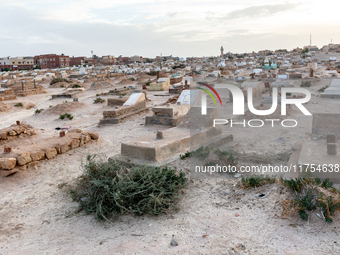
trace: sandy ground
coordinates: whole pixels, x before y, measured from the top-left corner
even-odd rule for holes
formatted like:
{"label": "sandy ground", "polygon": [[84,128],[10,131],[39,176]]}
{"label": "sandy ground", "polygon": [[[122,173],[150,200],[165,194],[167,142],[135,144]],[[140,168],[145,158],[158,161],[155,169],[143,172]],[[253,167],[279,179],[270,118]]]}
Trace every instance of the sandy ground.
{"label": "sandy ground", "polygon": [[[123,216],[113,223],[98,223],[93,216],[74,214],[77,204],[72,201],[67,191],[81,171],[80,166],[87,154],[96,153],[106,158],[120,153],[120,143],[167,128],[160,126],[144,126],[144,117],[152,113],[143,113],[125,123],[98,128],[97,124],[102,117],[102,110],[109,108],[104,104],[92,104],[96,93],[107,92],[109,89],[86,91],[80,95],[78,100],[86,105],[72,112],[74,120],[59,120],[57,115],[34,114],[35,109],[47,109],[66,100],[64,99],[50,100],[52,94],[62,92],[63,88],[48,88],[46,93],[4,102],[13,109],[0,114],[0,128],[6,127],[18,120],[27,122],[46,134],[58,134],[54,127],[70,126],[100,133],[99,142],[93,142],[50,160],[44,161],[38,169],[19,172],[10,177],[0,179],[0,191],[2,195],[0,201],[0,254],[287,254],[340,254],[339,225],[338,217],[332,224],[326,224],[314,215],[309,222],[302,221],[298,215],[281,217],[281,208],[279,204],[282,199],[291,199],[290,193],[276,184],[246,191],[237,189],[235,185],[238,179],[228,175],[220,175],[198,178],[188,175],[190,179],[188,186],[184,191],[177,211],[157,217],[150,216],[136,217],[129,215]],[[242,152],[277,153],[290,150],[299,139],[306,139],[311,131],[312,117],[304,117],[298,110],[293,109],[291,115],[299,121],[299,126],[294,130],[282,128],[250,129],[227,129],[223,131],[231,133],[239,144],[235,149]],[[340,100],[319,98],[318,89],[331,83],[331,79],[326,79],[309,88],[313,95],[311,101],[305,106],[312,112],[339,112]],[[154,96],[153,93],[166,94],[163,92],[148,92],[149,106],[160,104],[167,100],[169,96]],[[178,159],[171,164],[188,172],[190,161]],[[18,102],[33,102],[37,106],[29,110],[12,107]],[[174,247],[169,245],[173,234],[180,245]],[[267,194],[262,199],[255,196],[261,193]],[[67,183],[63,188],[59,188],[58,184]],[[100,96],[105,99],[110,96]]]}

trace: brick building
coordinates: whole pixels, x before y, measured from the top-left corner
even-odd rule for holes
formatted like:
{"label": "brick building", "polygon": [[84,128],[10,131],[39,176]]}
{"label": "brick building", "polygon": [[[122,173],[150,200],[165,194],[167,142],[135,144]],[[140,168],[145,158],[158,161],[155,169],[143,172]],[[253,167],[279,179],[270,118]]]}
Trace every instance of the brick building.
{"label": "brick building", "polygon": [[88,65],[94,65],[95,63],[95,59],[84,57],[71,57],[70,60],[70,66]]}
{"label": "brick building", "polygon": [[54,68],[67,67],[71,66],[69,56],[53,54],[46,54],[44,55],[35,56],[34,58],[34,61],[35,65],[39,65],[41,68],[46,69],[50,68],[50,69]]}

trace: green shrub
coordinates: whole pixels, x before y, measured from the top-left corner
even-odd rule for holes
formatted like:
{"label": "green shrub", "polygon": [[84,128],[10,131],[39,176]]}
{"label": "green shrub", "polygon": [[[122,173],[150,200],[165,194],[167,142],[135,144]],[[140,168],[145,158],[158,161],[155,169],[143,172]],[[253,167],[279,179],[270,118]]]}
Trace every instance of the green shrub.
{"label": "green shrub", "polygon": [[37,114],[41,113],[44,109],[36,109],[35,112],[35,114]]}
{"label": "green shrub", "polygon": [[66,116],[69,120],[71,120],[73,119],[73,116],[70,114],[68,113],[64,113],[66,114],[60,115],[59,119],[63,119],[61,120],[65,119]]}
{"label": "green shrub", "polygon": [[149,81],[145,83],[146,86],[150,86],[151,81]]}
{"label": "green shrub", "polygon": [[298,206],[300,210],[306,210],[310,211],[316,208],[316,200],[314,194],[314,190],[312,189],[308,189],[306,188],[301,194],[297,194],[295,198],[295,202],[297,206]]}
{"label": "green shrub", "polygon": [[97,160],[94,155],[88,155],[86,163],[83,167],[83,173],[77,180],[76,184],[71,190],[71,195],[73,199],[79,203],[79,211],[84,211],[88,214],[94,214],[98,220],[108,219],[125,213],[133,213],[137,215],[149,214],[158,215],[170,209],[175,205],[179,198],[179,191],[186,185],[187,179],[182,171],[178,172],[174,169],[166,167],[159,168],[159,167],[140,165],[142,166],[132,166],[114,161],[105,162],[101,160]]}
{"label": "green shrub", "polygon": [[98,97],[94,100],[94,104],[100,103],[104,103],[105,101],[105,100],[99,97]]}
{"label": "green shrub", "polygon": [[321,89],[318,90],[318,92],[325,92],[323,91],[329,87],[327,84],[326,86],[321,88]]}
{"label": "green shrub", "polygon": [[132,80],[130,81],[135,81],[135,78],[132,77],[128,79]]}
{"label": "green shrub", "polygon": [[68,80],[60,77],[56,77],[58,78],[53,78],[50,83],[50,85],[57,84],[55,83],[61,82],[65,82],[70,83],[72,82]]}
{"label": "green shrub", "polygon": [[322,208],[322,211],[325,218],[325,221],[331,223],[333,220],[332,216],[333,216],[335,212],[340,206],[340,202],[338,201],[334,201],[333,197],[332,196],[326,197],[324,197],[324,195],[321,191],[317,200],[317,205]]}
{"label": "green shrub", "polygon": [[16,107],[23,107],[23,104],[20,102],[14,105]]}
{"label": "green shrub", "polygon": [[205,147],[205,148],[202,146],[196,150],[191,152],[191,155],[200,159],[204,159],[208,157],[210,153],[210,151],[209,147]]}
{"label": "green shrub", "polygon": [[275,177],[272,177],[260,175],[253,175],[255,176],[246,177],[242,177],[242,179],[238,182],[238,186],[242,188],[257,187],[263,186],[263,185],[275,183],[276,179]]}
{"label": "green shrub", "polygon": [[229,165],[233,166],[237,166],[238,162],[237,163],[237,159],[235,155],[236,153],[233,151],[222,151],[218,149],[214,151],[216,152],[215,153],[219,158],[223,164],[227,166]]}
{"label": "green shrub", "polygon": [[71,87],[74,88],[81,88],[81,86],[77,84],[75,84]]}
{"label": "green shrub", "polygon": [[188,150],[186,153],[182,155],[183,154],[178,155],[180,156],[180,159],[184,159],[190,157],[191,155],[191,154]]}

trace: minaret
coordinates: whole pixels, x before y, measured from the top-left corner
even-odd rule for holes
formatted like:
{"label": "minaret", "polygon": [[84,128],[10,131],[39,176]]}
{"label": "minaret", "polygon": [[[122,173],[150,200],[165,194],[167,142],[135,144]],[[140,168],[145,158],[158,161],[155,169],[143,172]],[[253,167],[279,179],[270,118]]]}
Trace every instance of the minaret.
{"label": "minaret", "polygon": [[222,59],[224,54],[223,53],[224,49],[222,45],[220,51],[221,49],[221,57]]}

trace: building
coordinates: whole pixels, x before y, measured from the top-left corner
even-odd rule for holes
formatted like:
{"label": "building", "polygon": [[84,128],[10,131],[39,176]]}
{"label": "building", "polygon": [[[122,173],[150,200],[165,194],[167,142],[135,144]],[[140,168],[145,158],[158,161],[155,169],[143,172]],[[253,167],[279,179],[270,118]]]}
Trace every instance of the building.
{"label": "building", "polygon": [[10,63],[12,66],[12,70],[29,69],[33,69],[34,67],[34,58],[32,57],[14,57],[10,58]]}
{"label": "building", "polygon": [[329,43],[331,44],[326,45],[321,48],[322,51],[327,52],[331,51],[340,52],[340,44]]}
{"label": "building", "polygon": [[221,53],[220,57],[223,58],[224,56],[223,51],[224,53],[224,49],[222,45],[220,49]]}
{"label": "building", "polygon": [[118,62],[118,63],[123,64],[130,63],[131,62],[130,57],[123,57],[121,56],[117,58]]}
{"label": "building", "polygon": [[70,66],[75,66],[84,65],[84,61],[86,57],[71,57],[70,60]]}
{"label": "building", "polygon": [[261,50],[263,51],[259,51],[258,54],[259,55],[265,56],[273,54],[274,53],[270,50]]}
{"label": "building", "polygon": [[5,58],[0,58],[0,70],[5,70],[3,69],[8,68],[12,70],[29,69],[33,69],[34,67],[34,58],[32,57],[3,57]]}
{"label": "building", "polygon": [[34,59],[34,63],[44,69],[50,69],[54,68],[67,67],[71,66],[69,56],[53,54],[46,54],[44,55],[35,56]]}
{"label": "building", "polygon": [[6,68],[12,69],[12,67],[10,63],[10,58],[9,56],[7,57],[0,58],[0,70],[3,71],[5,67]]}
{"label": "building", "polygon": [[112,64],[116,63],[116,58],[112,55],[105,55],[107,56],[102,56],[101,62],[105,64]]}
{"label": "building", "polygon": [[308,49],[310,51],[319,51],[318,47],[314,45],[307,45],[309,46],[304,46],[303,49]]}
{"label": "building", "polygon": [[134,56],[130,58],[131,62],[141,62],[141,57],[137,55]]}

